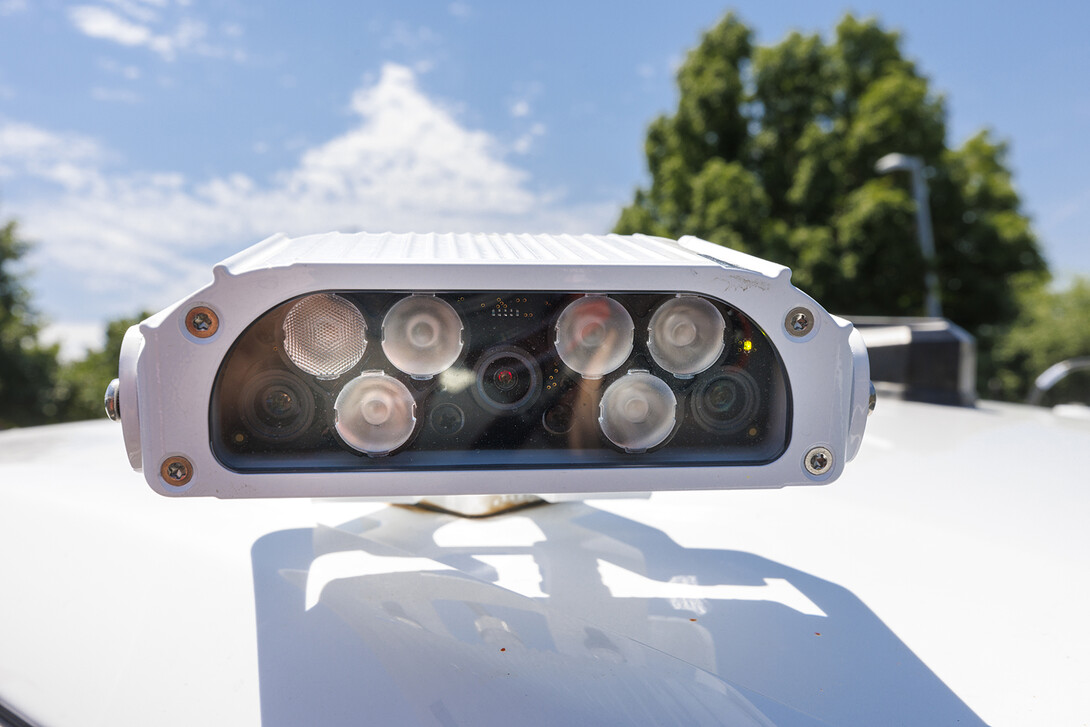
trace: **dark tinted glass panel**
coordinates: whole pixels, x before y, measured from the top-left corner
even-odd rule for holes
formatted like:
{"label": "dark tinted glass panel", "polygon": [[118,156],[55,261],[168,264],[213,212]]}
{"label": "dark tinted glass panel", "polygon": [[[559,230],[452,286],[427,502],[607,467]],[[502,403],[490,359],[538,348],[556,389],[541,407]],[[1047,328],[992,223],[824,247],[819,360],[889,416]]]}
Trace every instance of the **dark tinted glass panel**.
{"label": "dark tinted glass panel", "polygon": [[[256,320],[233,345],[215,378],[210,415],[213,452],[224,465],[238,471],[287,471],[620,466],[703,466],[768,463],[784,452],[789,438],[790,402],[785,372],[771,341],[746,315],[721,300],[675,293],[637,293],[590,297],[569,293],[452,292],[435,294],[444,304],[400,306],[385,336],[392,358],[409,369],[413,345],[420,348],[418,372],[448,366],[426,379],[400,371],[383,349],[383,324],[388,312],[410,293],[330,291],[337,300],[287,301]],[[662,365],[697,366],[714,361],[699,373],[677,376]],[[649,325],[655,312],[668,303],[656,320],[656,357],[649,347]],[[598,378],[587,378],[572,368],[597,371],[618,364]],[[453,335],[451,309],[462,327],[460,339]],[[577,305],[562,323],[559,343],[557,323],[570,305]],[[604,427],[602,400],[609,391],[609,404]],[[359,318],[342,306],[345,301],[360,312]],[[687,347],[704,347],[688,357]]]}

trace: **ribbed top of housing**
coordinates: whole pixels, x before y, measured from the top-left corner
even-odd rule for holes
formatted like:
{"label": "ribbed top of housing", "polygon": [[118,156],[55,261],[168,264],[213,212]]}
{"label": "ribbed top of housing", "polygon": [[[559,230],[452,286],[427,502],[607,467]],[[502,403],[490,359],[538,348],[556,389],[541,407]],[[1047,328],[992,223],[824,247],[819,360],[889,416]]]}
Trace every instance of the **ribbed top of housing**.
{"label": "ribbed top of housing", "polygon": [[648,236],[543,234],[330,233],[294,238],[279,235],[271,237],[222,262],[233,273],[297,263],[320,264],[426,262],[437,263],[510,263],[569,265],[616,265],[639,264],[677,265],[708,265],[708,258],[683,248],[676,241]]}

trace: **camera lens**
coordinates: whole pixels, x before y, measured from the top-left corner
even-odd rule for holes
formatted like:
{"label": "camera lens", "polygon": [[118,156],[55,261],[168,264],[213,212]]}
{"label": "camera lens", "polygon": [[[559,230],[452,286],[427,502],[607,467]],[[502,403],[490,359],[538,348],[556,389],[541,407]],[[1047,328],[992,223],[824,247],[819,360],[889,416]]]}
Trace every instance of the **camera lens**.
{"label": "camera lens", "polygon": [[502,365],[494,374],[492,378],[495,386],[498,390],[506,392],[512,390],[518,385],[519,381],[517,372],[512,368]]}
{"label": "camera lens", "polygon": [[429,417],[433,430],[442,435],[453,435],[461,430],[465,422],[465,416],[461,408],[452,403],[446,402],[440,404],[433,409]]}
{"label": "camera lens", "polygon": [[242,393],[240,413],[244,423],[255,435],[267,439],[285,440],[293,438],[303,432],[314,420],[314,398],[308,387],[298,378],[286,372],[271,371],[260,374],[245,386]]}
{"label": "camera lens", "polygon": [[574,413],[570,406],[561,403],[553,406],[546,411],[542,417],[543,425],[547,431],[553,434],[564,434],[570,431],[574,424]]}
{"label": "camera lens", "polygon": [[491,409],[504,412],[514,411],[526,405],[534,399],[539,392],[540,386],[540,375],[537,366],[529,355],[519,349],[513,348],[505,348],[491,351],[476,366],[476,391],[482,404]]}
{"label": "camera lens", "polygon": [[723,432],[737,431],[752,421],[760,406],[760,393],[756,382],[748,372],[735,367],[726,367],[698,386],[692,398],[692,406],[695,417],[701,425],[707,429]]}

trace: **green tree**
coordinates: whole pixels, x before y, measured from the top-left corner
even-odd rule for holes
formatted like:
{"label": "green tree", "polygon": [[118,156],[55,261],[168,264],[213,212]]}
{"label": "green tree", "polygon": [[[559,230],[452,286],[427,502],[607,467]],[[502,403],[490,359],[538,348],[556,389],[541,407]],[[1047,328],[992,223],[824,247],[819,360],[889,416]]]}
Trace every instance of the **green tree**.
{"label": "green tree", "polygon": [[[1020,312],[1011,327],[1000,339],[995,351],[996,373],[987,383],[993,395],[1024,401],[1035,378],[1052,365],[1067,359],[1090,356],[1090,279],[1080,278],[1064,291],[1051,291],[1040,285],[1023,285],[1019,291]],[[1076,401],[1090,404],[1090,372],[1073,373],[1054,387],[1046,396],[1042,403],[1060,403]],[[1028,376],[1017,376],[1024,371]]]}
{"label": "green tree", "polygon": [[1017,273],[1043,279],[1047,269],[1006,167],[1007,147],[984,130],[956,149],[947,148],[944,102],[901,51],[899,34],[882,29],[876,21],[844,17],[829,44],[819,36],[793,33],[775,46],[753,47],[750,30],[730,13],[688,55],[677,75],[680,97],[676,113],[656,119],[649,127],[645,149],[652,184],[636,191],[634,202],[623,210],[614,231],[627,234],[641,232],[672,237],[693,235],[791,266],[794,282],[832,311],[847,315],[922,315],[924,308],[926,264],[917,243],[914,202],[907,174],[877,175],[873,164],[886,153],[897,152],[921,157],[927,166],[944,315],[976,334],[985,367],[981,383],[992,377],[990,354],[999,331],[1017,316]]}
{"label": "green tree", "polygon": [[105,417],[104,392],[109,382],[118,376],[118,366],[123,338],[129,327],[150,316],[150,312],[144,312],[135,317],[118,319],[108,323],[105,344],[102,348],[88,351],[85,358],[62,365],[57,374],[55,398],[58,402],[58,417],[65,420],[77,420]]}
{"label": "green tree", "polygon": [[44,423],[57,415],[53,384],[57,366],[57,346],[42,346],[39,341],[40,321],[30,305],[30,294],[17,267],[29,248],[28,243],[19,236],[16,222],[10,221],[0,227],[0,428]]}

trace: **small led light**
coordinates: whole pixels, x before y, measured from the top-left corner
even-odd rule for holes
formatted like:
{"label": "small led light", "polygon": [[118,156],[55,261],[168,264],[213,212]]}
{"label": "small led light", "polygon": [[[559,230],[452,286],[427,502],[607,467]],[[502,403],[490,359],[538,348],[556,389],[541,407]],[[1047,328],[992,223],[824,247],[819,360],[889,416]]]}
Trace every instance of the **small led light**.
{"label": "small led light", "polygon": [[753,348],[753,342],[748,339],[743,342],[742,346],[744,353],[748,353],[752,352]]}
{"label": "small led light", "polygon": [[417,378],[428,378],[446,370],[456,361],[462,350],[463,344],[461,336],[463,325],[455,309],[445,301],[437,297],[425,295],[413,295],[402,299],[393,305],[384,318],[382,329],[382,348],[390,362],[401,371]]}
{"label": "small led light", "polygon": [[653,358],[663,368],[678,377],[690,377],[705,370],[714,364],[724,349],[724,334],[726,324],[719,310],[707,300],[696,296],[687,295],[673,298],[660,305],[650,319],[648,345]]}
{"label": "small led light", "polygon": [[322,293],[308,296],[295,303],[285,317],[283,324],[285,353],[300,370],[324,380],[335,379],[348,371],[360,361],[366,347],[366,322],[356,306],[338,295]]}
{"label": "small led light", "polygon": [[556,325],[555,345],[561,360],[570,368],[587,378],[599,378],[613,371],[626,361],[632,351],[634,326],[631,316],[620,303],[606,296],[587,296],[570,303],[560,315]]}
{"label": "small led light", "polygon": [[372,456],[387,454],[408,441],[416,427],[415,402],[409,389],[398,380],[379,372],[366,372],[346,383],[335,401],[335,427],[342,440],[354,449]]}
{"label": "small led light", "polygon": [[599,422],[604,435],[616,445],[630,452],[639,452],[660,444],[670,435],[676,420],[676,398],[669,386],[661,379],[646,372],[630,372],[614,382],[607,388],[601,399]]}

